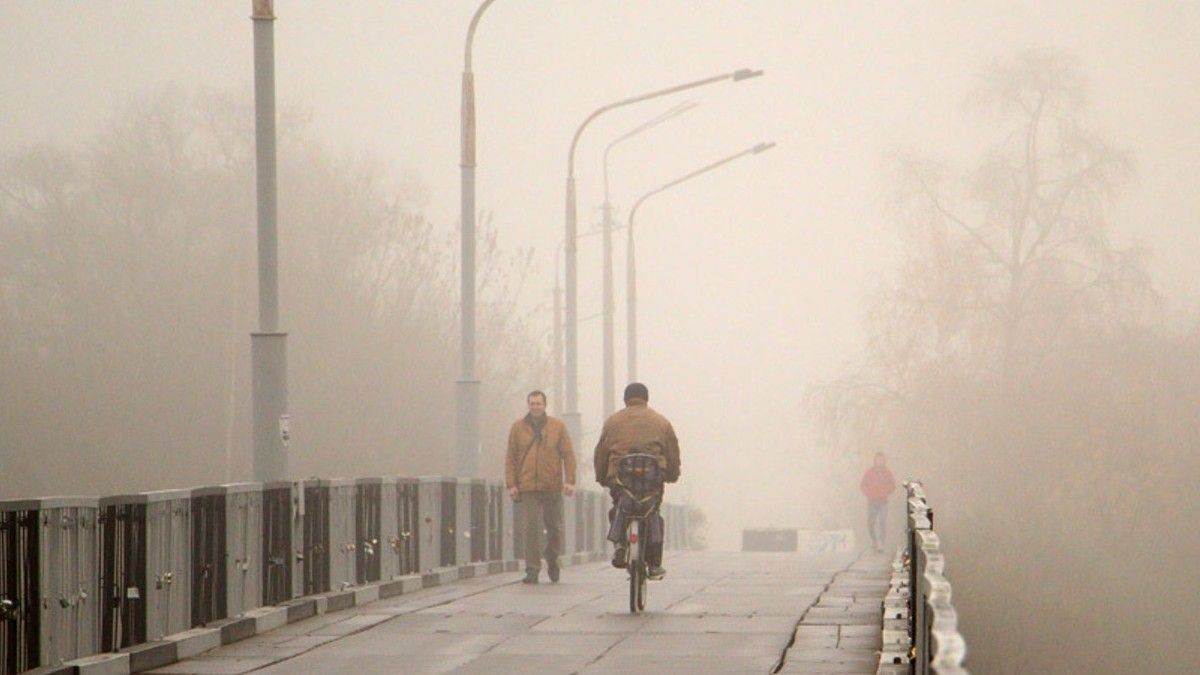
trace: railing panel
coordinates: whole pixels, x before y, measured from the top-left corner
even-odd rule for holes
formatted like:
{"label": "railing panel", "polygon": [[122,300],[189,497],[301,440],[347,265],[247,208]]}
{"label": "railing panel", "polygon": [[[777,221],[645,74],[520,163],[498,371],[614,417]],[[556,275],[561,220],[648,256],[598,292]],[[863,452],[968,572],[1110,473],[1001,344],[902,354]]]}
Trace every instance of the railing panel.
{"label": "railing panel", "polygon": [[205,487],[191,490],[192,535],[191,600],[191,627],[199,627],[227,616],[226,592],[226,509],[225,490],[220,487]]}
{"label": "railing panel", "polygon": [[265,605],[275,605],[290,599],[293,593],[293,539],[295,525],[294,512],[297,488],[293,483],[284,481],[263,484],[262,531],[263,550],[260,557],[262,565],[263,601]]}
{"label": "railing panel", "polygon": [[572,526],[573,540],[572,544],[574,552],[581,552],[587,550],[586,538],[586,520],[587,516],[585,508],[585,493],[580,490],[576,490],[572,496],[566,499],[573,503],[572,516],[573,524]]}
{"label": "railing panel", "polygon": [[471,562],[479,562],[488,559],[488,510],[489,494],[487,482],[482,479],[472,479],[469,486],[470,494],[470,535],[469,542]]}
{"label": "railing panel", "polygon": [[247,610],[262,606],[262,559],[263,494],[261,483],[235,483],[224,485],[226,501],[226,531],[227,617],[241,616]]}
{"label": "railing panel", "polygon": [[502,500],[504,507],[503,523],[504,531],[503,555],[505,559],[518,559],[522,556],[521,541],[523,530],[521,526],[522,520],[522,515],[519,510],[520,504],[512,500],[508,493],[507,487],[504,487],[504,495]]}
{"label": "railing panel", "polygon": [[452,566],[456,565],[458,551],[457,547],[458,517],[458,480],[453,478],[442,478],[441,483],[441,505],[440,516],[441,520],[440,549],[439,566]]}
{"label": "railing panel", "polygon": [[113,651],[146,641],[146,600],[149,595],[146,582],[146,504],[143,496],[134,494],[106,497],[99,500],[99,529],[101,562],[99,572],[101,647],[104,651]]}
{"label": "railing panel", "polygon": [[91,654],[99,650],[98,609],[98,560],[97,541],[98,500],[94,498],[48,498],[40,500],[41,533],[39,537],[41,548],[41,569],[39,574],[42,588],[41,631],[41,658],[43,663],[53,664]]}
{"label": "railing panel", "polygon": [[356,583],[361,583],[380,581],[382,569],[381,549],[382,503],[382,478],[358,478],[355,495],[355,545]]}
{"label": "railing panel", "polygon": [[356,503],[357,485],[355,480],[339,478],[326,481],[329,489],[329,540],[331,545],[330,562],[330,588],[337,591],[357,584],[357,554],[358,544],[356,528]]}
{"label": "railing panel", "polygon": [[562,500],[563,510],[562,518],[563,526],[562,549],[562,555],[569,558],[577,550],[576,541],[577,526],[576,515],[576,503],[574,498],[564,496]]}
{"label": "railing panel", "polygon": [[596,514],[598,551],[606,552],[610,544],[607,539],[610,525],[609,512],[611,505],[611,498],[607,491],[601,491],[598,496]]}
{"label": "railing panel", "polygon": [[421,477],[418,484],[419,499],[418,525],[419,545],[419,572],[425,572],[442,565],[445,554],[442,542],[444,527],[442,511],[444,505],[443,496],[443,480],[439,477]]}
{"label": "railing panel", "polygon": [[399,517],[398,480],[393,477],[382,477],[380,481],[380,496],[378,542],[375,546],[380,562],[379,580],[389,580],[401,574],[400,569],[400,552],[395,543],[398,539],[399,525]]}
{"label": "railing panel", "polygon": [[398,574],[403,575],[421,572],[420,557],[420,544],[419,497],[418,480],[409,478],[402,478],[397,480],[397,517],[398,521],[396,538],[391,544],[398,553]]}
{"label": "railing panel", "polygon": [[599,494],[589,491],[584,494],[584,500],[585,506],[583,510],[585,541],[586,550],[594,553],[597,549],[597,525],[596,512]]}
{"label": "railing panel", "polygon": [[41,610],[40,555],[40,524],[37,500],[13,500],[0,502],[0,674],[9,675],[42,665],[40,650]]}
{"label": "railing panel", "polygon": [[472,513],[471,499],[472,495],[472,480],[465,478],[455,479],[454,557],[453,565],[462,565],[471,561]]}
{"label": "railing panel", "polygon": [[301,555],[303,568],[303,580],[302,595],[310,595],[330,591],[331,546],[330,533],[330,492],[328,482],[316,479],[303,482],[303,499],[300,510],[303,524],[303,551]]}
{"label": "railing panel", "polygon": [[185,630],[191,626],[191,493],[187,490],[165,490],[153,492],[109,497],[100,500],[99,533],[100,558],[99,581],[101,648],[107,651],[113,651]]}
{"label": "railing panel", "polygon": [[494,561],[503,559],[504,551],[504,501],[506,497],[502,484],[491,482],[486,485],[487,497],[487,560]]}

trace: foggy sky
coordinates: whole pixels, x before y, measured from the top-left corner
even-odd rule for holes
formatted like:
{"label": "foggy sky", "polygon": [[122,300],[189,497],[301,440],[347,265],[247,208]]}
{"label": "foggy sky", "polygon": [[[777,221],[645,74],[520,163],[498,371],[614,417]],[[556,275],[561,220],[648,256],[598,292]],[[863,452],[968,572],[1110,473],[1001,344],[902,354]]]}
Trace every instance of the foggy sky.
{"label": "foggy sky", "polygon": [[[1200,285],[1191,260],[1200,246],[1200,197],[1193,184],[1200,171],[1200,40],[1200,5],[1183,2],[908,2],[900,3],[701,0],[596,0],[569,2],[498,0],[482,21],[475,44],[478,132],[478,207],[493,213],[507,247],[535,246],[541,279],[524,302],[549,305],[556,245],[562,238],[566,151],[573,130],[592,109],[622,97],[743,67],[764,68],[766,77],[633,107],[603,117],[586,132],[577,157],[581,232],[599,220],[601,151],[609,140],[681,100],[698,100],[701,107],[618,148],[612,165],[613,197],[620,218],[640,193],[693,168],[763,140],[780,143],[769,153],[741,161],[647,202],[639,214],[640,376],[651,387],[652,404],[673,419],[683,444],[684,481],[679,488],[709,510],[715,544],[729,547],[742,524],[784,524],[805,513],[803,459],[808,442],[801,411],[803,387],[832,373],[861,346],[860,300],[891,261],[897,237],[882,206],[884,155],[897,147],[953,158],[972,154],[983,123],[966,115],[963,101],[988,60],[1029,47],[1055,48],[1077,56],[1091,83],[1091,120],[1117,144],[1133,152],[1139,177],[1119,202],[1115,240],[1144,242],[1153,252],[1151,268],[1171,304],[1193,316]],[[448,229],[458,221],[459,78],[466,26],[476,1],[301,2],[276,0],[276,62],[279,105],[303,105],[328,143],[375,154],[426,185],[431,219]],[[11,1],[0,4],[0,148],[84,140],[123,101],[169,84],[233,89],[252,100],[250,1],[128,2]],[[600,427],[600,321],[580,326],[581,405],[586,431]],[[580,317],[600,309],[600,249],[596,237],[580,242]],[[624,383],[623,243],[616,248],[618,383]],[[589,456],[595,434],[577,445]]]}

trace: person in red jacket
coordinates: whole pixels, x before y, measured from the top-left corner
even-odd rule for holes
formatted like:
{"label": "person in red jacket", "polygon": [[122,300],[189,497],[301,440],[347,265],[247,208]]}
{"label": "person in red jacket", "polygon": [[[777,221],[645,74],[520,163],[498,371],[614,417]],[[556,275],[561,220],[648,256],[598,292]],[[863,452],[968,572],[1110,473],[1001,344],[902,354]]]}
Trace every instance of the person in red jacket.
{"label": "person in red jacket", "polygon": [[864,473],[860,482],[860,489],[868,501],[868,526],[874,549],[878,551],[883,551],[885,542],[887,505],[890,495],[895,491],[896,483],[893,475],[886,465],[886,458],[882,452],[877,452],[874,457],[874,465]]}

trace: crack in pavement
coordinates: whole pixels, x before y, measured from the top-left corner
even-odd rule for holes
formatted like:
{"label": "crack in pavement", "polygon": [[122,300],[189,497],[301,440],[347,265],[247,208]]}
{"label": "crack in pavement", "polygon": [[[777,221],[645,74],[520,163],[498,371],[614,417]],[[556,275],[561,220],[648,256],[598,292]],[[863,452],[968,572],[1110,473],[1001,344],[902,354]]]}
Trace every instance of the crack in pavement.
{"label": "crack in pavement", "polygon": [[810,605],[806,607],[797,620],[787,644],[782,651],[778,660],[769,673],[774,674],[779,673],[785,665],[788,652],[794,646],[797,632],[803,621],[813,607],[819,604],[821,599],[837,579],[839,575],[843,574],[856,564],[866,554],[865,550],[860,553],[844,567],[833,574],[828,582]]}

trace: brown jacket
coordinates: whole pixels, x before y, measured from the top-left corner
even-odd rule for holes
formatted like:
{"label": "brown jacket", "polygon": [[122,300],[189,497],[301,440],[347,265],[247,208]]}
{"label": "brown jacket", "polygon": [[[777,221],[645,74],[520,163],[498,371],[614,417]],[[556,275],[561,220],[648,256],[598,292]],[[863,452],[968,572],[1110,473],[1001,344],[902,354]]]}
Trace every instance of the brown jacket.
{"label": "brown jacket", "polygon": [[627,407],[615,413],[606,420],[594,453],[594,466],[598,482],[607,486],[616,476],[619,459],[630,452],[637,450],[658,456],[660,466],[664,468],[667,482],[678,481],[681,466],[679,442],[672,425],[666,418],[649,407],[645,401],[634,399],[627,403]]}
{"label": "brown jacket", "polygon": [[527,416],[514,422],[509,433],[506,463],[506,487],[515,487],[522,491],[562,490],[564,481],[564,468],[566,475],[566,482],[573,485],[576,481],[576,458],[571,440],[563,421],[547,415],[545,426],[540,437],[535,440],[535,431]]}

